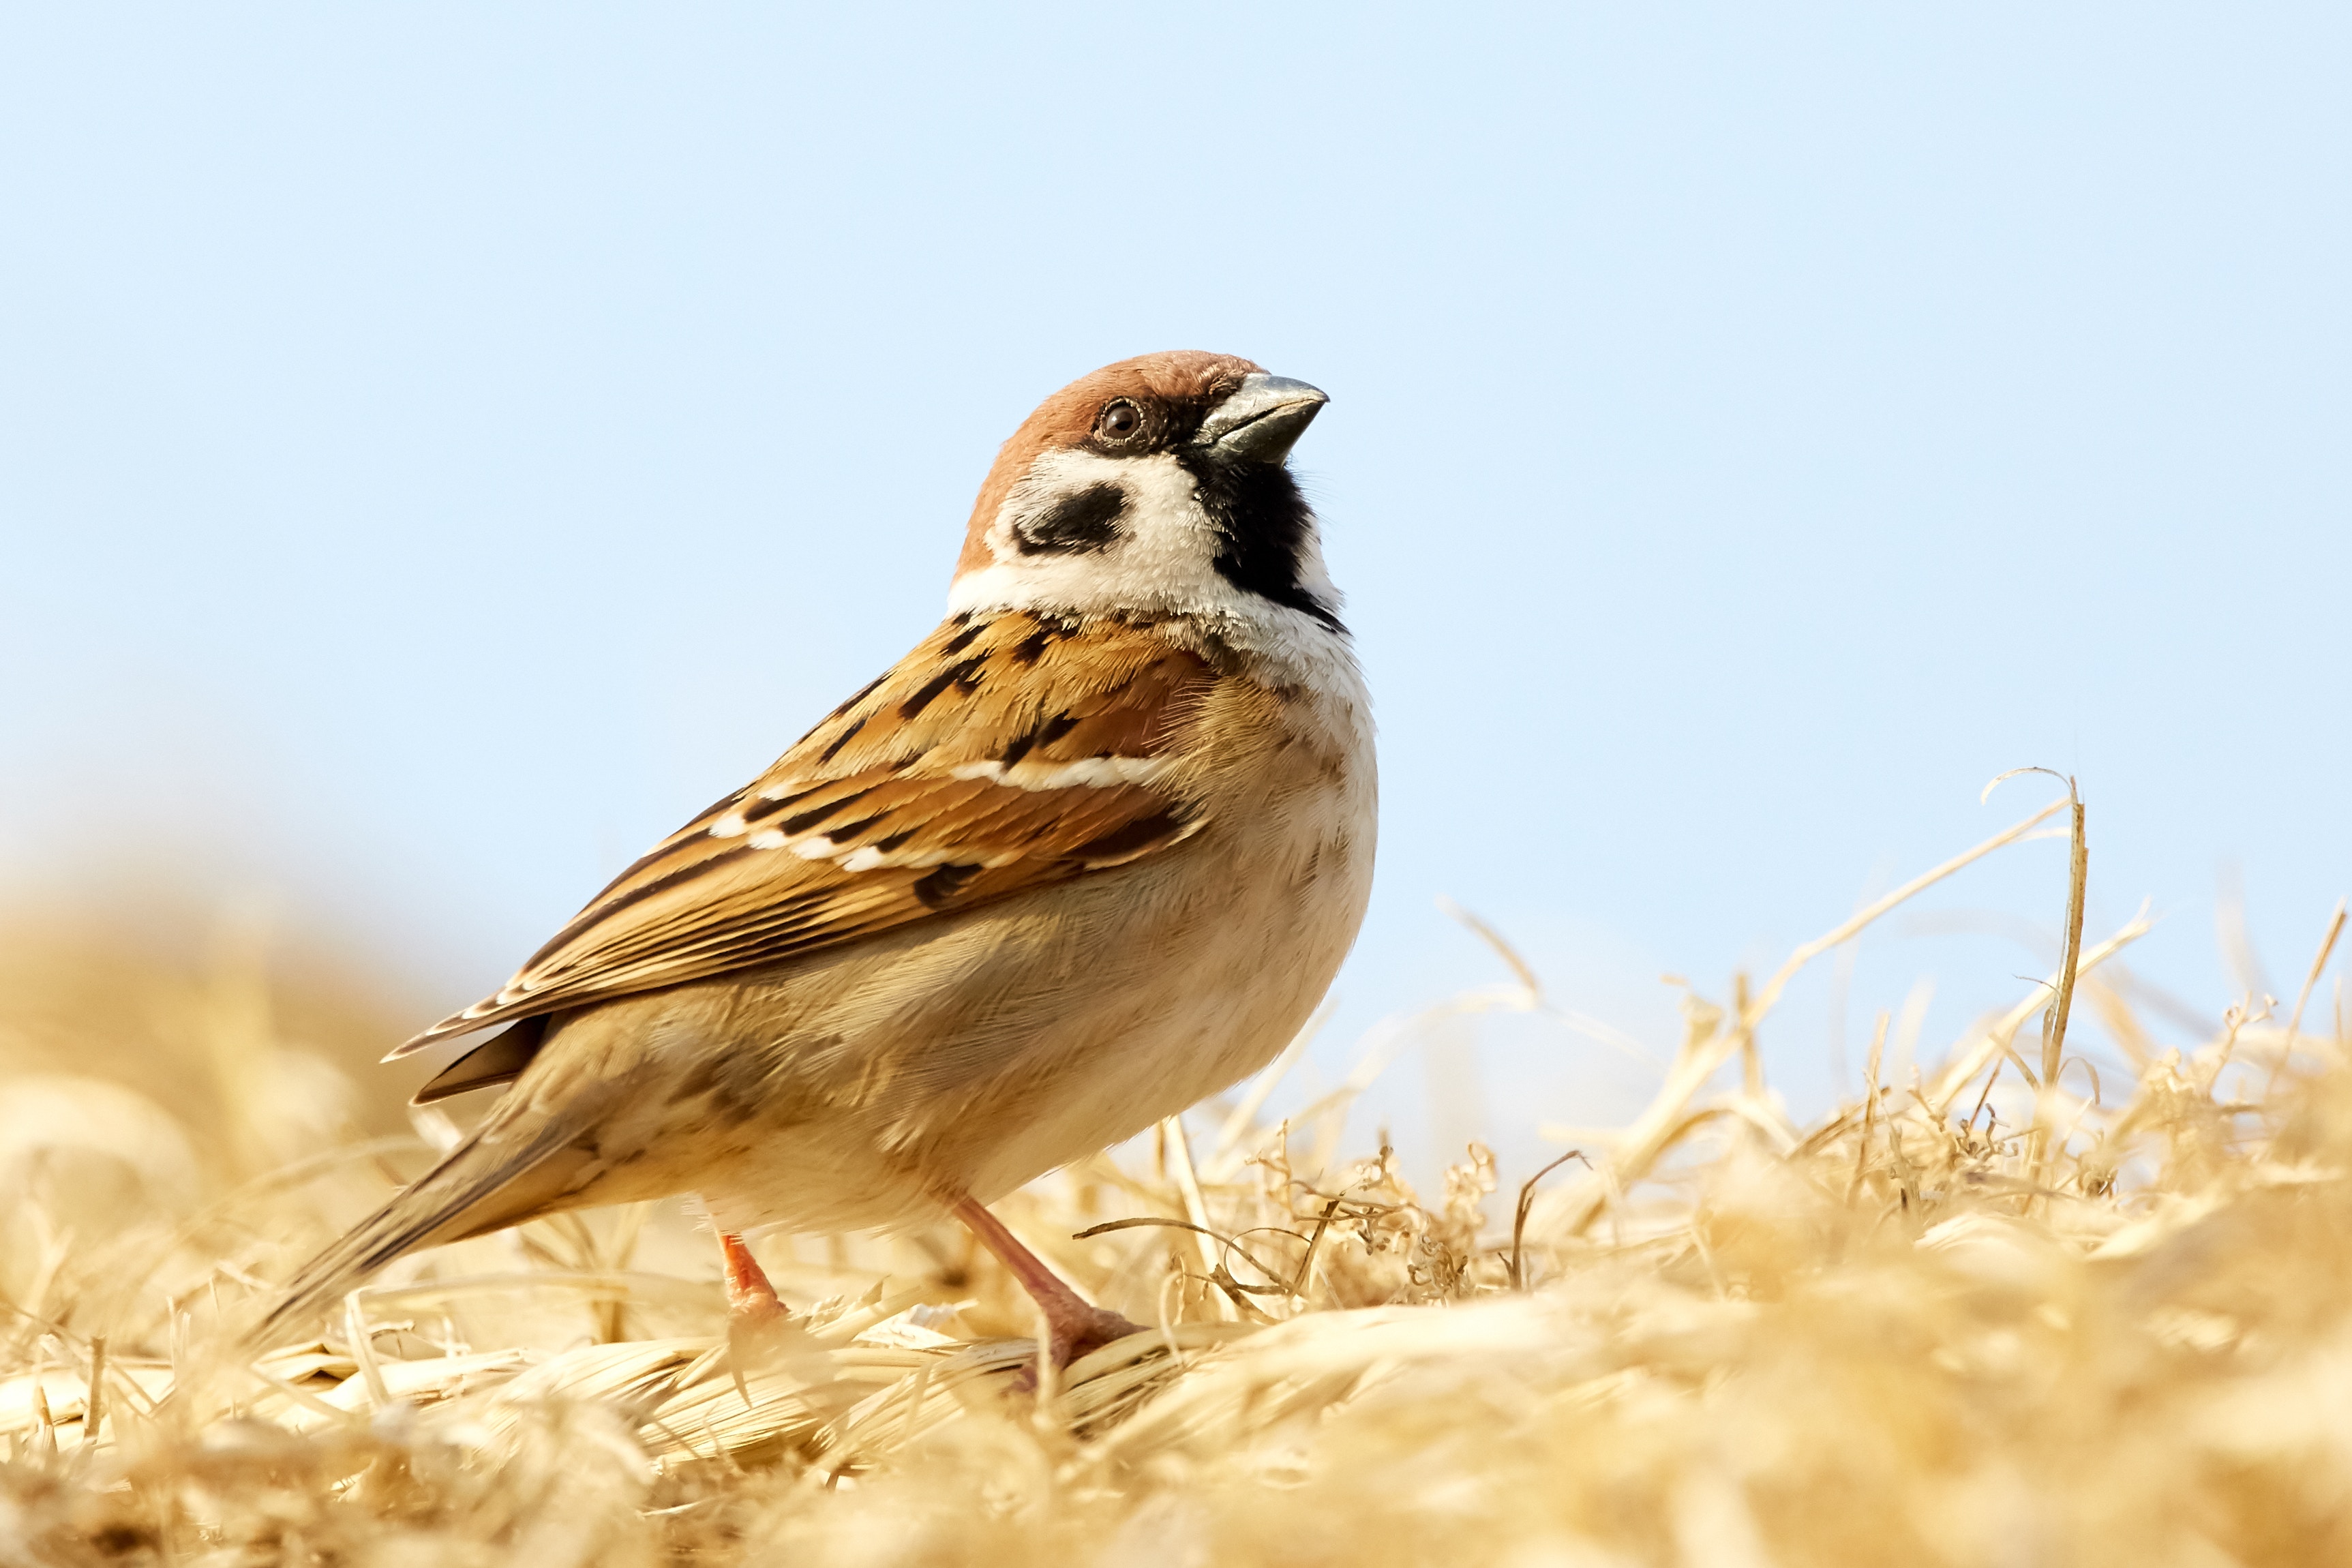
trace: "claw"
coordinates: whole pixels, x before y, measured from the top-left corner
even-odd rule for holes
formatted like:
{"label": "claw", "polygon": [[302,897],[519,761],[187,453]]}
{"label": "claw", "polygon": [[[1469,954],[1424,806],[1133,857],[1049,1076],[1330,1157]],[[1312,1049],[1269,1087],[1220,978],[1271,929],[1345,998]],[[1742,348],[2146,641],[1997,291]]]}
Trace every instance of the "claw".
{"label": "claw", "polygon": [[770,1280],[739,1233],[721,1232],[719,1237],[724,1258],[729,1305],[729,1336],[730,1342],[740,1345],[764,1335],[768,1330],[789,1320],[789,1313],[777,1296]]}
{"label": "claw", "polygon": [[[1034,1300],[1045,1321],[1047,1337],[1040,1352],[1057,1369],[1101,1346],[1143,1330],[1117,1312],[1087,1302],[1021,1242],[985,1207],[968,1198],[953,1206],[956,1215],[1003,1263]],[[1037,1372],[1032,1369],[1016,1381],[1016,1387],[1025,1391],[1037,1386]]]}

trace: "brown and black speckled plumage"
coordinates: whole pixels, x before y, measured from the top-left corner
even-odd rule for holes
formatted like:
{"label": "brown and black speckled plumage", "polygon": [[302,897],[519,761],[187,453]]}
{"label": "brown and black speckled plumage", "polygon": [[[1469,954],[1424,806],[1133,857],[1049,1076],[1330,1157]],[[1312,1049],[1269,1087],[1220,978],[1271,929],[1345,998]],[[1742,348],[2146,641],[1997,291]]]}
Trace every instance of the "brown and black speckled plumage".
{"label": "brown and black speckled plumage", "polygon": [[[751,784],[715,804],[619,876],[496,994],[412,1037],[394,1056],[487,1026],[787,957],[1134,859],[1181,840],[1200,826],[1199,806],[1174,780],[1048,786],[1056,768],[1102,758],[1163,763],[1198,719],[1213,671],[1202,658],[1139,628],[1098,625],[1080,639],[1030,614],[951,617],[893,669],[822,722]],[[989,762],[1004,767],[1004,779],[957,775]],[[740,830],[714,832],[728,817],[740,818]]]}
{"label": "brown and black speckled plumage", "polygon": [[[1231,356],[1178,353],[1108,366],[1049,398],[998,455],[971,522],[946,621],[755,779],[680,827],[595,898],[496,994],[432,1026],[394,1055],[500,1025],[504,1030],[429,1081],[418,1100],[510,1084],[481,1124],[432,1172],[301,1269],[270,1324],[296,1318],[403,1254],[569,1207],[698,1192],[721,1227],[847,1228],[902,1223],[954,1205],[985,1238],[1002,1228],[972,1206],[1144,1127],[1263,1065],[1306,1019],[1351,941],[1370,888],[1376,795],[1369,709],[1307,510],[1282,461],[1322,395]],[[1088,1313],[1026,1258],[1049,1317]]]}

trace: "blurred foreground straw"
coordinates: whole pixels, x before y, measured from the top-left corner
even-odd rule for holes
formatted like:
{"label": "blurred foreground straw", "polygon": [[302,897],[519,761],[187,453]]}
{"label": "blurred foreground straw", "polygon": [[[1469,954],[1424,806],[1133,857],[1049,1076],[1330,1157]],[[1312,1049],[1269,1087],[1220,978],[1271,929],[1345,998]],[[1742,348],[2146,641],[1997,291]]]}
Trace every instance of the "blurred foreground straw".
{"label": "blurred foreground straw", "polygon": [[[0,1562],[810,1563],[2179,1563],[2352,1562],[2352,1091],[2338,1009],[2314,996],[2339,928],[2330,925],[2290,1020],[2247,997],[2197,1047],[2156,1049],[2119,967],[2146,919],[2067,942],[2062,968],[1904,1083],[1884,1082],[1884,1018],[1861,1100],[1796,1126],[1754,1073],[1731,1073],[1793,972],[1916,891],[2074,805],[2064,798],[1863,911],[1729,1007],[1694,998],[1690,1035],[1649,1110],[1534,1190],[1508,1187],[1478,1146],[1424,1199],[1389,1154],[1328,1165],[1353,1086],[1294,1124],[1261,1121],[1266,1086],[1239,1095],[1198,1143],[1175,1127],[1156,1161],[1093,1160],[1006,1205],[1009,1218],[1085,1287],[1150,1329],[1066,1368],[1045,1409],[1009,1391],[1034,1352],[1008,1284],[955,1233],[761,1244],[796,1313],[792,1341],[757,1366],[730,1360],[703,1239],[676,1213],[583,1215],[447,1249],[355,1293],[324,1339],[250,1363],[223,1350],[301,1252],[428,1157],[420,1139],[346,1137],[257,1173],[249,1132],[186,1127],[156,1098],[47,1062],[0,1082],[69,1139],[0,1116],[18,1204],[0,1261]],[[1519,984],[1423,1016],[1545,1005],[1530,973],[1491,932]],[[2114,1037],[2128,1063],[2100,1068],[2063,1027],[2063,996]],[[2062,901],[2079,930],[2080,876]]]}

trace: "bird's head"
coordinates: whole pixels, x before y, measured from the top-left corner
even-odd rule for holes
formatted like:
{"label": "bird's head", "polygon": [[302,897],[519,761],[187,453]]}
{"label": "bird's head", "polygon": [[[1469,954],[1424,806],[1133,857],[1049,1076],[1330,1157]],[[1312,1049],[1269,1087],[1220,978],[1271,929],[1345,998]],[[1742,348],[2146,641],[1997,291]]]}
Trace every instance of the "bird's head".
{"label": "bird's head", "polygon": [[1315,518],[1285,463],[1289,450],[1328,399],[1313,385],[1268,374],[1244,358],[1177,350],[1118,362],[1084,376],[1046,399],[1003,446],[979,494],[950,599],[953,611],[1019,609],[1064,614],[1192,614],[1260,621],[1297,616],[1338,632],[1339,597],[1324,571]]}

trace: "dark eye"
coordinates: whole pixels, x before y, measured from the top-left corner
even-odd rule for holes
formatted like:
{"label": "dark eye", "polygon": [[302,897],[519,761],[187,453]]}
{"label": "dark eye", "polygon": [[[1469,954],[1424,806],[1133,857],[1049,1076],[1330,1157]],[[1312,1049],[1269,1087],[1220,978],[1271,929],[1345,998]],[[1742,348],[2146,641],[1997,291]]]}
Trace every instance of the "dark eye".
{"label": "dark eye", "polygon": [[1132,437],[1140,430],[1143,422],[1141,411],[1132,403],[1122,399],[1111,403],[1104,408],[1098,419],[1098,428],[1103,435],[1114,439],[1123,439]]}

